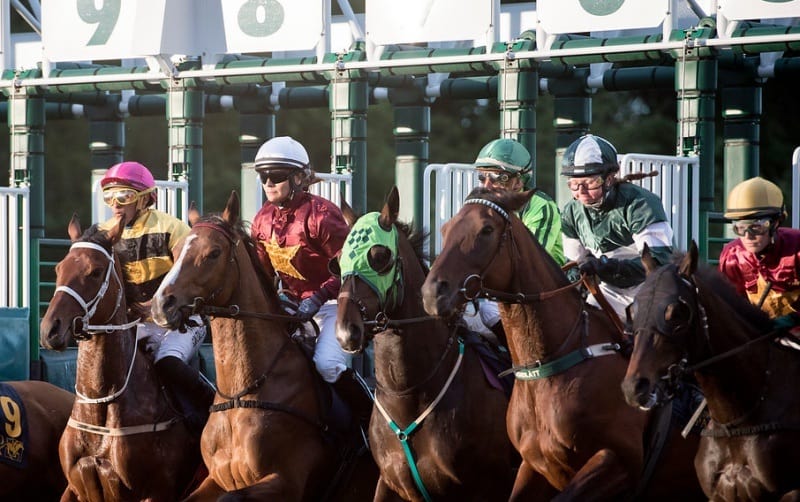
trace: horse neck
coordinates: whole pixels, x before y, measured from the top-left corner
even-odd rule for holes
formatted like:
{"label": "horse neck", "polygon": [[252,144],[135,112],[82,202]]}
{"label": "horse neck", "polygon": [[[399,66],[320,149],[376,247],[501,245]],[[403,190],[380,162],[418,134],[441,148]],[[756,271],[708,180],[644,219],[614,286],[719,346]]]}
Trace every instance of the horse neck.
{"label": "horse neck", "polygon": [[[287,343],[288,338],[285,322],[244,315],[231,318],[221,317],[213,317],[211,323],[214,340],[214,353],[217,376],[217,384],[222,392],[228,394],[245,388],[267,371],[283,344]],[[241,243],[237,248],[235,261],[239,269],[239,282],[233,289],[232,295],[225,303],[217,306],[221,307],[238,306],[241,312],[250,313],[285,314],[280,307],[277,294],[273,289],[265,290],[271,285],[262,285],[253,263],[244,247]]]}
{"label": "horse neck", "polygon": [[[770,347],[772,341],[767,340],[753,344],[737,354],[725,358],[696,373],[697,380],[704,392],[712,416],[718,423],[728,423],[744,417],[756,408],[767,390],[769,373],[774,372],[774,361],[770,361],[770,355],[775,352]],[[715,295],[699,293],[700,298],[708,298],[705,308],[708,321],[707,335],[701,332],[696,335],[702,339],[707,339],[707,346],[698,344],[690,350],[689,356],[694,364],[736,348],[761,335],[734,309],[725,303]],[[772,385],[781,385],[772,377]]]}
{"label": "horse neck", "polygon": [[[374,338],[374,350],[376,379],[381,386],[398,392],[414,387],[425,379],[437,365],[452,341],[450,337],[452,330],[446,323],[436,319],[430,319],[409,324],[398,329],[392,329]],[[406,251],[403,255],[403,298],[401,304],[388,315],[390,319],[397,320],[423,318],[427,317],[423,304],[421,291],[425,278],[425,273],[417,257]],[[447,378],[449,366],[443,364],[442,368],[435,377],[430,379],[428,387],[439,388],[442,378]]]}
{"label": "horse neck", "polygon": [[[577,344],[584,331],[582,325],[583,300],[577,288],[570,288],[546,299],[520,304],[500,303],[499,308],[505,331],[507,335],[510,353],[515,364],[548,359],[564,348],[577,348]],[[538,294],[552,292],[567,285],[564,274],[550,258],[545,249],[534,241],[520,221],[512,220],[510,243],[506,259],[512,264],[503,291],[511,293]]]}

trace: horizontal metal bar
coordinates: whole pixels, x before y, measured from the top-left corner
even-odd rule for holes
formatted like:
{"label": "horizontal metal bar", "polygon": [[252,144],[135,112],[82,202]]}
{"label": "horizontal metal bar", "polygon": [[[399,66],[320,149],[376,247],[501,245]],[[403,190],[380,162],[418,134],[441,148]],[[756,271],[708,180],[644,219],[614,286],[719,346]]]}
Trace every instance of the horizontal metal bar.
{"label": "horizontal metal bar", "polygon": [[265,66],[236,68],[220,68],[178,71],[171,75],[154,72],[99,75],[86,75],[52,78],[39,78],[0,80],[0,88],[58,85],[73,85],[90,83],[111,82],[158,81],[168,79],[209,79],[235,76],[281,74],[301,72],[329,72],[355,70],[376,71],[387,68],[397,68],[415,66],[426,66],[504,61],[508,58],[537,60],[544,61],[555,58],[585,55],[621,53],[645,51],[670,51],[684,48],[715,47],[729,47],[743,45],[800,42],[800,34],[778,34],[744,37],[734,37],[723,39],[694,39],[676,41],[609,46],[585,47],[563,49],[523,51],[513,53],[501,52],[424,58],[398,59],[371,61],[339,61],[319,63]]}

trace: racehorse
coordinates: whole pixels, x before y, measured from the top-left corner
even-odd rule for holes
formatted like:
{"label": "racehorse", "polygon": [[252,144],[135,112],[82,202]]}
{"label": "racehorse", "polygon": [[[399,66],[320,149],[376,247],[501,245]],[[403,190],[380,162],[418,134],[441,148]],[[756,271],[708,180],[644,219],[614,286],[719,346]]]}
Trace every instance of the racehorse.
{"label": "racehorse", "polygon": [[649,275],[636,297],[633,321],[635,340],[633,355],[622,387],[630,405],[648,409],[669,398],[670,386],[674,379],[689,373],[694,375],[706,398],[711,420],[704,430],[694,462],[705,494],[712,500],[798,500],[800,496],[800,477],[797,472],[800,458],[800,403],[792,384],[800,378],[800,354],[774,341],[782,333],[774,330],[765,313],[737,294],[725,278],[714,269],[698,265],[697,249],[693,242],[688,253],[678,262],[658,268],[646,251],[642,258]]}
{"label": "racehorse", "polygon": [[128,321],[121,266],[113,249],[123,230],[122,221],[108,232],[92,227],[82,236],[77,217],[73,216],[67,228],[73,244],[66,256],[56,267],[56,290],[40,325],[40,341],[47,349],[64,350],[71,338],[78,341],[77,369],[75,390],[77,395],[68,423],[60,442],[59,454],[68,485],[61,500],[101,501],[150,500],[175,501],[191,483],[200,461],[198,441],[193,438],[162,390],[151,360],[137,344],[136,321]]}
{"label": "racehorse", "polygon": [[[9,501],[40,500],[55,500],[63,493],[67,483],[58,460],[58,444],[68,420],[75,396],[71,393],[47,382],[31,380],[27,381],[11,381],[0,383],[0,423],[2,427],[0,434],[0,500]],[[12,387],[17,396],[12,396],[2,392],[5,385]]]}
{"label": "racehorse", "polygon": [[[244,229],[240,216],[238,195],[233,191],[221,216],[211,215],[194,222],[173,267],[154,296],[153,317],[160,325],[177,327],[183,324],[190,310],[211,315],[218,392],[201,440],[201,450],[210,475],[187,500],[215,500],[227,492],[231,500],[328,500],[341,493],[345,500],[367,500],[372,498],[378,470],[367,452],[358,456],[358,474],[354,484],[345,483],[351,473],[339,467],[356,465],[341,457],[352,449],[341,447],[332,434],[326,417],[330,396],[312,362],[289,334],[294,318],[284,313],[272,278],[275,272],[263,268],[256,255],[255,244]],[[344,491],[331,494],[336,486]]]}
{"label": "racehorse", "polygon": [[513,481],[512,459],[513,451],[505,429],[506,395],[488,383],[477,353],[471,345],[465,346],[467,334],[463,328],[425,314],[420,291],[427,269],[421,254],[421,236],[409,236],[409,228],[397,222],[399,197],[394,187],[381,212],[364,215],[358,222],[351,209],[345,203],[343,212],[352,229],[342,255],[352,250],[362,259],[349,260],[343,256],[340,261],[343,282],[338,299],[337,337],[344,350],[360,353],[373,335],[377,387],[370,429],[370,446],[381,473],[374,500],[431,500],[476,501],[507,500]]}
{"label": "racehorse", "polygon": [[516,378],[507,416],[507,432],[523,459],[509,500],[617,500],[622,496],[640,495],[649,500],[697,499],[701,494],[691,463],[697,440],[681,441],[676,429],[671,429],[672,440],[668,440],[649,484],[641,486],[645,454],[643,438],[649,414],[628,408],[619,389],[628,360],[616,350],[617,330],[603,311],[586,307],[580,292],[573,287],[557,265],[514,213],[528,201],[534,192],[500,192],[479,188],[470,193],[461,210],[442,227],[443,246],[422,288],[426,312],[432,315],[452,316],[469,300],[483,295],[498,299]]}

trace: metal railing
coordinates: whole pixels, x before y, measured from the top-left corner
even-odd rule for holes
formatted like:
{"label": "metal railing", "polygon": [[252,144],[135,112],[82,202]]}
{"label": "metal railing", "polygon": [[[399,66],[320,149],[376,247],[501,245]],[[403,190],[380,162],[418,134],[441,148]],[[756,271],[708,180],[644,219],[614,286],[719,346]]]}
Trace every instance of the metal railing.
{"label": "metal railing", "polygon": [[30,295],[30,243],[30,214],[29,187],[0,187],[0,234],[0,253],[3,257],[0,264],[0,307],[28,307]]}
{"label": "metal railing", "polygon": [[456,214],[461,208],[466,197],[478,184],[477,171],[472,164],[447,163],[449,164],[429,164],[424,171],[423,206],[423,220],[430,224],[424,225],[424,231],[429,235],[425,248],[426,254],[432,257],[436,256],[441,250],[442,243],[439,231],[442,225]]}
{"label": "metal railing", "polygon": [[[176,181],[156,180],[156,187],[157,201],[155,207],[188,223],[188,210],[189,204],[188,185],[188,181]],[[98,172],[94,172],[92,186],[92,223],[98,223],[103,222],[111,218],[113,214],[111,210],[103,201],[102,190],[100,186],[100,177],[98,177]]]}

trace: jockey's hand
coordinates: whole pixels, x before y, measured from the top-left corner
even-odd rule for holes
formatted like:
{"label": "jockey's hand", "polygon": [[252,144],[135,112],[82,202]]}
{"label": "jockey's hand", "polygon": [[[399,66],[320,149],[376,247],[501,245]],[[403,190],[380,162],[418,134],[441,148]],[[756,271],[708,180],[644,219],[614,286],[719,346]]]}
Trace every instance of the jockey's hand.
{"label": "jockey's hand", "polygon": [[301,301],[296,312],[296,317],[302,322],[307,322],[311,320],[325,302],[320,291]]}
{"label": "jockey's hand", "polygon": [[579,264],[579,269],[582,275],[595,275],[603,281],[613,280],[615,276],[619,274],[620,270],[620,264],[619,260],[602,256],[598,258],[590,255],[583,261]]}

